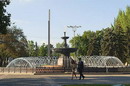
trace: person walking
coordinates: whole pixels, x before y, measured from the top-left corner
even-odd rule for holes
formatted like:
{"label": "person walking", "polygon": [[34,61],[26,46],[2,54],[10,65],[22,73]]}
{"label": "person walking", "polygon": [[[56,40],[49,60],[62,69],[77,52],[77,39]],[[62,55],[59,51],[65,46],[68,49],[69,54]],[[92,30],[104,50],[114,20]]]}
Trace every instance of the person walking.
{"label": "person walking", "polygon": [[73,80],[74,75],[76,79],[77,78],[76,73],[77,65],[76,61],[72,59],[71,61],[72,73],[72,78],[71,79]]}
{"label": "person walking", "polygon": [[78,67],[77,69],[80,75],[79,79],[80,81],[82,77],[84,80],[85,76],[83,75],[84,65],[84,64],[82,60],[80,59],[82,58],[79,58]]}

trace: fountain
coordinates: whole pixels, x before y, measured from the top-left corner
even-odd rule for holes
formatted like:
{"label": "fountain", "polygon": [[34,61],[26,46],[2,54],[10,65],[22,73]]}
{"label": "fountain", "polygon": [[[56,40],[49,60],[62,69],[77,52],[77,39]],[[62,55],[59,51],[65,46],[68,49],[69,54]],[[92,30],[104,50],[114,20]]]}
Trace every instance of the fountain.
{"label": "fountain", "polygon": [[7,66],[7,68],[12,67],[18,67],[29,68],[33,68],[45,66],[49,65],[52,66],[57,65],[58,57],[54,56],[47,58],[49,57],[46,56],[42,57],[23,57],[17,58],[11,61]]}
{"label": "fountain", "polygon": [[64,36],[62,37],[61,37],[64,41],[64,48],[56,48],[53,50],[57,53],[60,53],[64,56],[60,57],[63,58],[63,66],[68,68],[69,66],[70,68],[70,53],[72,53],[78,50],[76,49],[78,48],[69,48],[67,45],[67,39],[70,37],[66,36],[66,32],[64,32]]}
{"label": "fountain", "polygon": [[70,37],[66,36],[66,32],[64,32],[64,37],[60,37],[64,40],[64,48],[55,48],[54,50],[55,52],[63,54],[65,56],[69,57],[70,55],[70,53],[74,52],[78,49],[76,48],[68,48],[67,45],[67,39]]}

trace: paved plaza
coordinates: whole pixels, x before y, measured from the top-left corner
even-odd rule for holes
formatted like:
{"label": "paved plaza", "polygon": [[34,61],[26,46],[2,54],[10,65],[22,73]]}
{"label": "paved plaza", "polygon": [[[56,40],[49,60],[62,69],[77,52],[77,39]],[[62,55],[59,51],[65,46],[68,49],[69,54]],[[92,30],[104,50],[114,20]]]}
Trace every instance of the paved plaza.
{"label": "paved plaza", "polygon": [[18,74],[14,75],[15,74],[0,74],[0,86],[61,86],[67,84],[130,84],[130,74],[118,74],[120,75],[116,74],[100,74],[96,73],[98,74],[85,74],[86,77],[85,80],[79,80],[77,79],[71,80],[71,74],[61,74],[59,75],[55,74],[41,75],[25,74],[20,74],[22,75]]}

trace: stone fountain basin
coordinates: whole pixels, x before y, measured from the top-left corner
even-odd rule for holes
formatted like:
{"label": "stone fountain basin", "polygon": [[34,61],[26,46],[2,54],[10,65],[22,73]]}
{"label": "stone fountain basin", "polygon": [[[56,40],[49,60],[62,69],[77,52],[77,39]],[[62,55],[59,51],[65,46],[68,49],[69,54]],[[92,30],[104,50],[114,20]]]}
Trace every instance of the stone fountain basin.
{"label": "stone fountain basin", "polygon": [[71,53],[76,51],[78,49],[76,48],[55,48],[54,51],[58,53],[64,54],[67,53]]}

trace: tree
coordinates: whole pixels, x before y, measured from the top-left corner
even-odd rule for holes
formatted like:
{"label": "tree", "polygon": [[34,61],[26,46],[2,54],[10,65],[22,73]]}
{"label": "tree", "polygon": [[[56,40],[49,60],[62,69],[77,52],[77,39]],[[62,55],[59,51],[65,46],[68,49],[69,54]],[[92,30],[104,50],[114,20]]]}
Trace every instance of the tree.
{"label": "tree", "polygon": [[[88,55],[88,53],[91,53],[92,48],[89,47],[91,46],[92,38],[94,37],[95,33],[93,31],[85,31],[82,36],[80,36],[79,35],[74,37],[73,39],[70,40],[70,43],[71,43],[72,47],[75,45],[75,46],[78,49],[77,52],[79,56],[82,55],[85,56],[85,55]],[[87,53],[87,52],[89,52]]]}
{"label": "tree", "polygon": [[47,49],[48,49],[46,45],[45,44],[44,42],[40,47],[39,50],[39,56],[47,56]]}
{"label": "tree", "polygon": [[32,41],[28,41],[28,50],[29,56],[36,56],[35,51],[36,53],[35,48],[35,46],[34,41],[30,40]]}
{"label": "tree", "polygon": [[15,26],[7,29],[7,34],[0,34],[0,39],[4,42],[0,44],[0,53],[1,51],[0,56],[0,66],[5,66],[5,62],[7,62],[8,58],[11,57],[15,58],[17,57],[28,56],[27,49],[27,44],[28,46],[26,38],[23,33],[21,29],[19,29]]}
{"label": "tree", "polygon": [[39,48],[36,41],[35,44],[35,56],[38,56],[39,50]]}
{"label": "tree", "polygon": [[101,51],[101,47],[100,43],[102,38],[102,31],[97,31],[93,33],[93,37],[91,37],[91,39],[89,41],[87,55],[89,56],[96,55],[96,56],[100,55]]}
{"label": "tree", "polygon": [[7,12],[5,8],[8,4],[9,6],[10,0],[0,0],[0,34],[4,34],[7,33],[7,26],[10,26],[10,16],[12,16],[8,13]]}
{"label": "tree", "polygon": [[[47,46],[44,42],[39,48],[39,54],[37,55],[42,56],[47,56],[48,46],[48,44]],[[52,44],[50,44],[51,51],[50,53],[52,56],[52,49],[54,48]]]}
{"label": "tree", "polygon": [[[118,34],[117,38],[119,36],[118,41],[121,40],[122,40],[120,43],[123,43],[123,47],[124,45],[123,49],[120,50],[124,50],[125,54],[122,52],[123,54],[119,56],[119,58],[123,60],[124,63],[129,57],[130,59],[130,50],[129,52],[130,46],[130,33],[129,35],[130,29],[129,31],[130,27],[130,7],[127,6],[126,11],[122,11],[120,10],[117,17],[114,22],[114,27],[116,31],[117,36]],[[120,38],[122,38],[122,36],[125,40],[125,41]],[[124,58],[122,55],[125,55]],[[118,35],[120,34],[120,36]],[[126,41],[127,39],[127,43]]]}
{"label": "tree", "polygon": [[63,48],[64,46],[64,42],[62,43],[58,43],[56,44],[56,48]]}
{"label": "tree", "polygon": [[123,63],[125,63],[127,58],[127,39],[125,38],[127,38],[122,28],[117,26],[118,27],[115,27],[114,31],[116,35],[115,48],[116,46],[115,50],[116,52],[114,56],[118,57]]}
{"label": "tree", "polygon": [[126,35],[127,43],[127,59],[126,59],[129,64],[130,64],[130,27],[127,27]]}
{"label": "tree", "polygon": [[104,33],[105,31],[103,38],[101,42],[101,55],[106,56],[114,56],[115,54],[115,45],[116,37],[115,39],[116,35],[117,34],[113,33],[113,29],[112,28],[109,28],[105,29]]}

